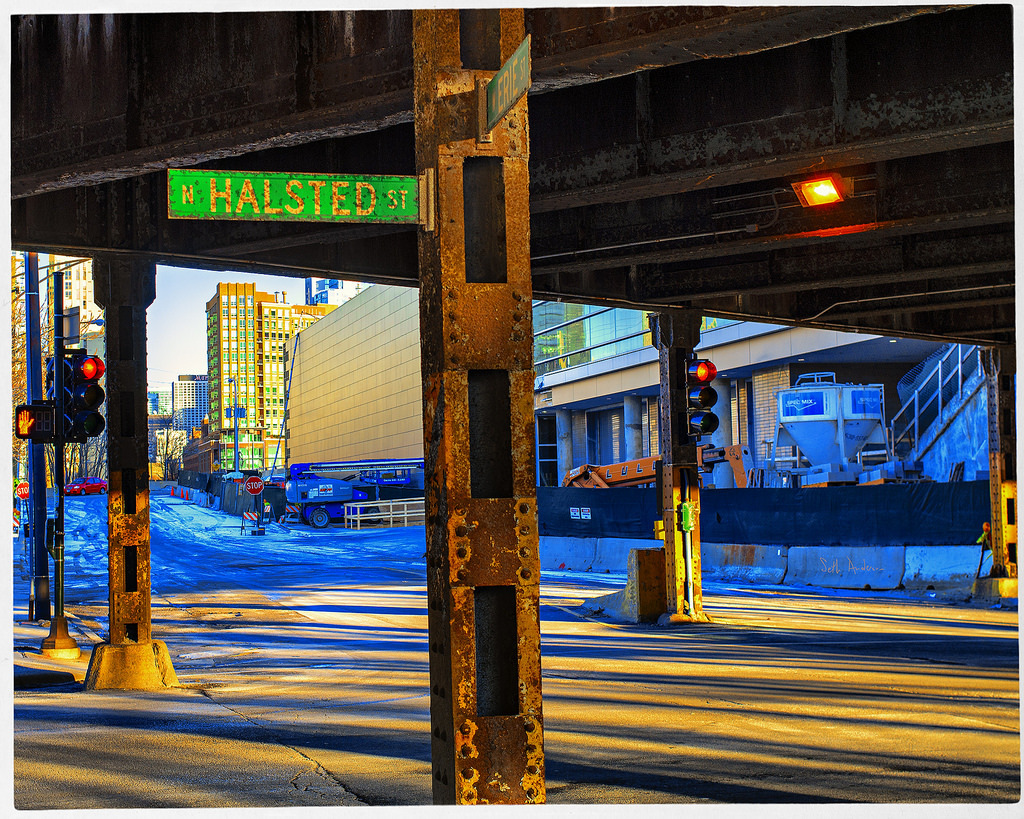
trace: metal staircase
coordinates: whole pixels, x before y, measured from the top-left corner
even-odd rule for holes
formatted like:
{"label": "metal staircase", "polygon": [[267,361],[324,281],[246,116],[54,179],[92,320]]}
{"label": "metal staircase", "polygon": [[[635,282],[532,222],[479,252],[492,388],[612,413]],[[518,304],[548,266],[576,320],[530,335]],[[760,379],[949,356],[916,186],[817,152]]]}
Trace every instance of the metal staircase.
{"label": "metal staircase", "polygon": [[981,348],[975,345],[956,345],[949,346],[924,362],[919,371],[910,373],[912,392],[904,400],[903,406],[889,424],[893,451],[897,459],[917,461],[945,431],[977,391],[984,386],[985,378],[980,359]]}

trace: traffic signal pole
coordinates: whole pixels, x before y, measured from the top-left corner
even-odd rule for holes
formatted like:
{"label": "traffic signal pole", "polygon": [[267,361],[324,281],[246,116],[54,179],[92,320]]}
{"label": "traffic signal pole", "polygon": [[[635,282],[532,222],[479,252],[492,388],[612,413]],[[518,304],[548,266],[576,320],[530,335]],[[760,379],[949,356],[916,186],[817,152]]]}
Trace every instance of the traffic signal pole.
{"label": "traffic signal pole", "polygon": [[41,651],[46,656],[64,658],[77,658],[81,652],[77,642],[70,636],[64,610],[64,579],[65,445],[66,427],[63,410],[65,390],[64,309],[63,301],[64,281],[64,270],[59,268],[53,273],[53,329],[54,341],[53,362],[54,394],[57,405],[55,414],[54,459],[54,487],[56,502],[54,534],[52,551],[54,566],[54,612],[47,637],[42,640]]}
{"label": "traffic signal pole", "polygon": [[659,398],[660,429],[659,446],[662,462],[661,495],[662,521],[665,539],[666,617],[669,621],[708,621],[702,605],[699,515],[700,498],[695,439],[690,433],[687,369],[694,348],[699,344],[701,317],[697,311],[674,311],[651,315],[652,342],[659,352],[660,391]]}
{"label": "traffic signal pole", "polygon": [[[45,444],[29,440],[27,445],[28,455],[30,558],[31,583],[29,601],[29,620],[49,620],[51,615],[49,575],[49,557],[46,545],[46,520],[47,514]],[[29,403],[43,400],[38,254],[27,252],[25,261],[26,353],[26,398]]]}

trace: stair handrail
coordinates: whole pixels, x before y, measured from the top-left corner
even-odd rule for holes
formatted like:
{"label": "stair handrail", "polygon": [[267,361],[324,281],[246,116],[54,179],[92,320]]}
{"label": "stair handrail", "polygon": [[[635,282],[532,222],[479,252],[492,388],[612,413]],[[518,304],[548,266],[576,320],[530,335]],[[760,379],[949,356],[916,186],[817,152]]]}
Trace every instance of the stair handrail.
{"label": "stair handrail", "polygon": [[[899,444],[909,439],[911,453],[917,448],[922,435],[933,422],[941,420],[944,406],[948,406],[955,395],[955,400],[962,399],[965,380],[980,367],[980,346],[955,344],[940,358],[908,400],[890,422],[890,433],[894,454]],[[944,391],[956,379],[956,390],[951,392],[951,398],[944,401]],[[930,420],[931,408],[934,403],[935,418]],[[922,429],[922,416],[929,419]],[[898,424],[901,420],[905,421],[901,429]]]}

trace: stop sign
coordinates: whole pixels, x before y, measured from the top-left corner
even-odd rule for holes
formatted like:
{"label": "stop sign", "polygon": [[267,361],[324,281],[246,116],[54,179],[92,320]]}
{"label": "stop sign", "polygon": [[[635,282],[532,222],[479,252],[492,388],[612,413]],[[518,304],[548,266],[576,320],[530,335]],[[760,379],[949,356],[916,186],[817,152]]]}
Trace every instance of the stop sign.
{"label": "stop sign", "polygon": [[263,480],[258,476],[248,476],[243,484],[246,491],[253,495],[258,495],[262,492],[264,485]]}
{"label": "stop sign", "polygon": [[21,481],[16,488],[16,494],[19,499],[26,500],[29,498],[30,490],[28,482]]}

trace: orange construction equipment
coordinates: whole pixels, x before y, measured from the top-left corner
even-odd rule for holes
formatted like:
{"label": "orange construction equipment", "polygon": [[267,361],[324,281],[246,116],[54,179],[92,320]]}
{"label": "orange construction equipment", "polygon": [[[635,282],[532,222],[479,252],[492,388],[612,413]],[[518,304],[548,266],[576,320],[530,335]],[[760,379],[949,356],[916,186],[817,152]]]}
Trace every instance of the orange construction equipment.
{"label": "orange construction equipment", "polygon": [[751,455],[748,447],[741,445],[733,445],[721,447],[702,446],[697,448],[699,468],[705,471],[711,471],[710,467],[718,463],[729,463],[733,471],[736,488],[746,488],[748,484],[748,477],[753,465]]}
{"label": "orange construction equipment", "polygon": [[634,486],[652,483],[656,480],[657,468],[656,464],[661,460],[659,455],[603,466],[585,464],[566,473],[561,486],[568,486],[590,488],[610,488]]}
{"label": "orange construction equipment", "polygon": [[[561,485],[588,488],[618,488],[642,485],[655,482],[661,456],[651,456],[608,465],[596,465],[584,464],[567,472]],[[722,447],[698,446],[698,469],[708,472],[715,463],[729,463],[733,470],[736,488],[746,488],[748,484],[748,474],[752,466],[749,449],[745,446],[737,445]]]}

